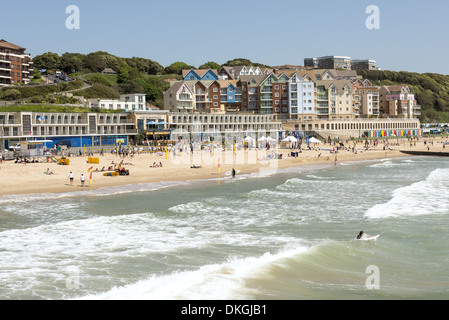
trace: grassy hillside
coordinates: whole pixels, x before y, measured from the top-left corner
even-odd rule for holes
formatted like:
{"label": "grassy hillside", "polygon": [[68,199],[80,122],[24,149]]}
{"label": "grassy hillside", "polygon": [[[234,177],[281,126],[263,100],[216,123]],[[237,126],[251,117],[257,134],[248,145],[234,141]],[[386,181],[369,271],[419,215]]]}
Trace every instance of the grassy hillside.
{"label": "grassy hillside", "polygon": [[64,82],[57,84],[48,85],[30,86],[23,86],[5,87],[0,90],[0,100],[15,100],[29,98],[39,96],[53,95],[56,92],[60,92],[73,90],[83,88],[86,84],[80,80],[69,82]]}

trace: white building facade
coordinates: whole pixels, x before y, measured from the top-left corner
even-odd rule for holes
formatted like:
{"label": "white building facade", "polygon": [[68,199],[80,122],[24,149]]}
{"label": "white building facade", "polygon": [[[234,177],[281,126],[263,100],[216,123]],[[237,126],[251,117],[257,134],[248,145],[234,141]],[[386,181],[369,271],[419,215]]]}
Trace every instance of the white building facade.
{"label": "white building facade", "polygon": [[316,112],[315,106],[316,92],[316,85],[314,81],[307,76],[303,77],[295,73],[289,80],[289,90],[288,99],[289,112],[290,116],[294,119],[299,119],[304,120],[311,119],[315,116]]}
{"label": "white building facade", "polygon": [[146,94],[126,94],[120,96],[119,100],[97,99],[89,99],[88,104],[89,108],[95,107],[99,107],[100,109],[113,110],[136,111],[147,111],[146,104]]}

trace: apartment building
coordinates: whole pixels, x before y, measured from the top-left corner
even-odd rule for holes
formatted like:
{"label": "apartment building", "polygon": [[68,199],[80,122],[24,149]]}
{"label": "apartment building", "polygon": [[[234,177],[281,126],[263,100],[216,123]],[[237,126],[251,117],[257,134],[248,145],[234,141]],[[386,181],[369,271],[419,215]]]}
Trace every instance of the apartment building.
{"label": "apartment building", "polygon": [[190,112],[194,111],[196,107],[195,98],[195,94],[194,89],[189,86],[185,81],[178,81],[173,83],[172,83],[169,89],[163,93],[164,99],[164,109],[169,110],[173,112],[179,112],[183,111],[186,112]]}
{"label": "apartment building", "polygon": [[414,94],[411,93],[410,88],[406,85],[395,85],[391,86],[382,86],[379,90],[381,98],[381,103],[383,112],[388,115],[393,117],[408,118],[412,118],[417,116],[421,114],[421,107],[417,103]]}
{"label": "apartment building", "polygon": [[363,80],[360,79],[353,82],[354,88],[354,97],[353,112],[356,117],[360,116],[365,117],[379,117],[381,113],[379,87],[373,86],[371,82],[367,79]]}
{"label": "apartment building", "polygon": [[304,60],[304,66],[322,69],[338,69],[351,70],[351,58],[346,56],[322,56],[324,57],[306,58]]}
{"label": "apartment building", "polygon": [[221,80],[180,81],[173,84],[164,94],[164,109],[179,112],[183,111],[192,112],[250,112],[258,114],[273,114],[280,120],[329,120],[359,118],[378,118],[383,114],[393,117],[414,117],[420,114],[420,107],[407,87],[385,87],[382,95],[379,87],[373,85],[369,80],[363,79],[353,70],[316,69],[307,71],[292,70],[283,72],[252,75],[239,75],[239,79]]}
{"label": "apartment building", "polygon": [[317,80],[317,119],[349,119],[354,117],[353,110],[354,88],[350,80]]}
{"label": "apartment building", "polygon": [[[260,84],[268,76],[264,75],[243,75],[239,77],[239,82],[242,89],[242,111],[251,112],[270,113],[270,108],[266,102],[263,109],[261,109],[261,98],[262,100]],[[266,98],[266,96],[263,97]]]}
{"label": "apartment building", "polygon": [[242,90],[240,86],[238,80],[218,80],[220,87],[220,109],[232,112],[237,112],[241,110],[242,106]]}
{"label": "apartment building", "polygon": [[351,57],[343,56],[323,56],[325,57],[304,58],[304,66],[309,67],[323,69],[332,69],[355,70],[361,69],[372,70],[377,70],[376,61],[371,59],[352,59]]}
{"label": "apartment building", "polygon": [[14,84],[28,84],[32,77],[30,73],[33,71],[31,58],[29,54],[25,53],[25,48],[19,46],[9,42],[3,39],[0,39],[0,87],[4,86],[8,86]]}
{"label": "apartment building", "polygon": [[353,59],[351,62],[351,66],[352,70],[357,70],[361,69],[368,70],[378,70],[377,66],[376,65],[376,61],[371,59]]}
{"label": "apartment building", "polygon": [[317,110],[316,105],[317,101],[316,80],[313,73],[309,72],[297,71],[291,74],[288,82],[289,88],[288,98],[289,98],[288,104],[289,108],[289,115],[291,119],[306,120],[311,120],[315,118]]}
{"label": "apartment building", "polygon": [[146,94],[125,94],[120,96],[119,100],[102,99],[88,99],[88,108],[97,107],[101,109],[112,110],[137,111],[149,110],[149,107],[146,106]]}

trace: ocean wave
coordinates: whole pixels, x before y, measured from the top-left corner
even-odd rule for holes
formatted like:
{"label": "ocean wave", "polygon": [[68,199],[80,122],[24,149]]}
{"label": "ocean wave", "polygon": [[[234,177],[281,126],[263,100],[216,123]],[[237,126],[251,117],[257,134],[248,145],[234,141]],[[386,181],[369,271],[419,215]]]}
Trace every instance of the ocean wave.
{"label": "ocean wave", "polygon": [[399,165],[398,163],[387,160],[384,160],[379,163],[374,164],[369,166],[371,168],[389,168],[394,167]]}
{"label": "ocean wave", "polygon": [[449,199],[441,195],[449,193],[449,169],[435,169],[425,180],[414,183],[411,185],[394,190],[392,199],[385,203],[376,205],[367,210],[364,216],[371,219],[413,216],[437,214],[449,214]]}
{"label": "ocean wave", "polygon": [[116,287],[107,292],[98,294],[84,296],[76,299],[87,300],[114,300],[118,299],[129,300],[158,300],[162,299],[167,300],[220,300],[249,299],[257,294],[258,288],[253,288],[248,284],[253,279],[266,277],[270,277],[270,268],[275,264],[280,263],[284,260],[307,251],[308,247],[300,246],[296,248],[278,252],[273,254],[268,252],[259,257],[233,258],[229,258],[226,262],[218,264],[205,265],[194,271],[183,271],[177,272],[167,275],[153,275],[136,283],[121,287]]}

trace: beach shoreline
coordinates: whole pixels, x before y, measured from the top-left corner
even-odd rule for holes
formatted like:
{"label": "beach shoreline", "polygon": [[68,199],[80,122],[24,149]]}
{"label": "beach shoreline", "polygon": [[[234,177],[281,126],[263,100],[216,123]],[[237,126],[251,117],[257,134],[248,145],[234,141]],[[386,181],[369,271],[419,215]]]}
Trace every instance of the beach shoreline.
{"label": "beach shoreline", "polygon": [[[69,165],[59,165],[55,163],[28,163],[24,164],[7,161],[0,164],[0,173],[1,181],[0,196],[51,193],[61,193],[85,190],[89,191],[102,188],[131,185],[146,183],[188,181],[219,179],[230,176],[230,171],[234,168],[241,175],[259,173],[276,173],[278,169],[284,169],[311,165],[326,164],[330,166],[339,165],[343,162],[355,161],[376,160],[413,156],[402,153],[401,149],[426,151],[431,139],[419,139],[416,144],[408,145],[408,141],[402,140],[396,145],[391,145],[385,148],[383,143],[370,147],[369,151],[364,150],[362,143],[355,144],[355,149],[341,150],[336,153],[328,151],[333,149],[334,145],[324,144],[314,150],[305,150],[304,146],[301,154],[298,149],[278,149],[277,153],[282,155],[282,159],[270,158],[273,150],[259,149],[232,151],[196,151],[192,154],[185,151],[175,156],[171,153],[160,153],[156,154],[144,153],[135,155],[131,157],[120,158],[113,154],[107,154],[103,156],[93,155],[99,159],[99,164],[88,163],[88,156],[69,157]],[[102,169],[114,166],[118,167],[119,163],[131,173],[127,176],[104,176]],[[443,144],[444,138],[433,138],[430,150],[435,151],[444,151]],[[74,175],[73,185],[70,184],[69,175],[72,171]],[[93,168],[91,185],[89,181],[89,168]],[[81,186],[81,173],[85,178],[85,185]],[[291,152],[298,153],[298,157],[291,157]],[[154,163],[158,165],[162,163],[162,167],[152,167]],[[47,170],[54,174],[46,174]]]}

